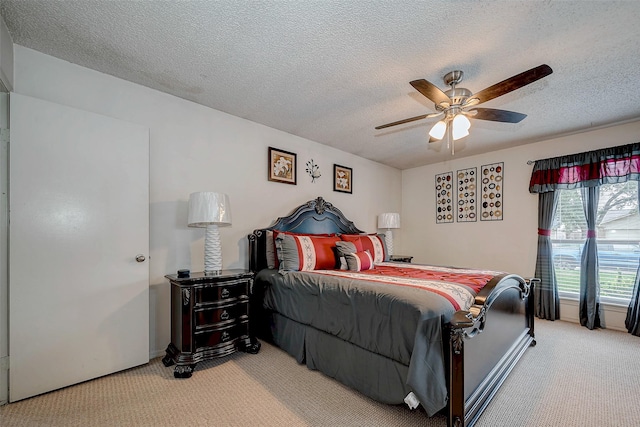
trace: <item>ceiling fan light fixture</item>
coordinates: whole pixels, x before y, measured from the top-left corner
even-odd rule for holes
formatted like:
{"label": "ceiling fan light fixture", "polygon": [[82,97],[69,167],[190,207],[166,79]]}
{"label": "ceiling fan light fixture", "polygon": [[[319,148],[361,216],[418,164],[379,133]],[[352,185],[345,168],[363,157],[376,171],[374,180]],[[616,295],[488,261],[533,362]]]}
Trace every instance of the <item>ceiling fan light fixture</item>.
{"label": "ceiling fan light fixture", "polygon": [[436,123],[431,129],[429,133],[429,135],[433,138],[437,140],[441,140],[444,136],[447,128],[447,126],[446,122],[441,120]]}
{"label": "ceiling fan light fixture", "polygon": [[452,134],[454,141],[465,137],[469,135],[470,122],[463,114],[459,114],[455,116],[452,122]]}

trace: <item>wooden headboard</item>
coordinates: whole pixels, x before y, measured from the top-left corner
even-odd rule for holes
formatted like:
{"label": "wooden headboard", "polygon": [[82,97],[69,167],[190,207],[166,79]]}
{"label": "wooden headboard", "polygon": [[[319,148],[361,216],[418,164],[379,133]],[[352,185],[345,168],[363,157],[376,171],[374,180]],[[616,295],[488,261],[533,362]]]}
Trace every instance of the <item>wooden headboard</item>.
{"label": "wooden headboard", "polygon": [[278,218],[271,226],[259,229],[248,235],[249,243],[249,270],[256,272],[266,268],[266,230],[276,230],[307,234],[359,234],[365,232],[356,228],[353,222],[347,219],[340,210],[320,197],[296,207],[288,216]]}

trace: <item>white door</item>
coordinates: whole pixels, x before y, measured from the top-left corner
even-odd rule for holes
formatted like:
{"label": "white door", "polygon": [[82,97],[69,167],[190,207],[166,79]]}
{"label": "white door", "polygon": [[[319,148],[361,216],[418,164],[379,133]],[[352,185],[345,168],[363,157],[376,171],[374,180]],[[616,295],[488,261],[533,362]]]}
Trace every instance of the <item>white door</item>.
{"label": "white door", "polygon": [[146,127],[17,94],[11,94],[10,102],[9,257],[9,402],[15,401],[142,364],[149,361],[149,327],[148,260],[137,262],[137,254],[148,258],[149,237],[148,209],[149,135]]}

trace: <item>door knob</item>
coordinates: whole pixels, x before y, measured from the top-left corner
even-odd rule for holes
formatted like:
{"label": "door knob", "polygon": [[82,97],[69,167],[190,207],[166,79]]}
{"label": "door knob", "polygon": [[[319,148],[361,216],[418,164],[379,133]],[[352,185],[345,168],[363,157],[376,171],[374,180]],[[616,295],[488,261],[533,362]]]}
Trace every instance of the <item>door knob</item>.
{"label": "door knob", "polygon": [[140,263],[145,261],[145,259],[146,259],[144,255],[140,254],[138,254],[135,258],[136,261]]}

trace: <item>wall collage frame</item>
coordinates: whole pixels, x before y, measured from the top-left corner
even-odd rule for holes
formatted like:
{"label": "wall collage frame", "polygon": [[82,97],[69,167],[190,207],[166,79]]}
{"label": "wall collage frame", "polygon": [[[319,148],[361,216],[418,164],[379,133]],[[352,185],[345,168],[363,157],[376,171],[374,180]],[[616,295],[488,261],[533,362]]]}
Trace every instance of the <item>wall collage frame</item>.
{"label": "wall collage frame", "polygon": [[436,223],[471,222],[476,222],[478,218],[482,221],[499,221],[503,219],[504,213],[504,202],[503,198],[504,184],[504,161],[480,166],[480,173],[476,167],[457,170],[455,174],[451,171],[435,175],[436,214]]}
{"label": "wall collage frame", "polygon": [[[286,184],[297,185],[297,154],[292,152],[272,147],[268,147],[268,180]],[[353,192],[353,170],[351,167],[335,164],[333,166],[333,191],[352,194]],[[322,176],[319,165],[312,159],[306,162],[306,167],[305,171],[310,178],[313,184]]]}

